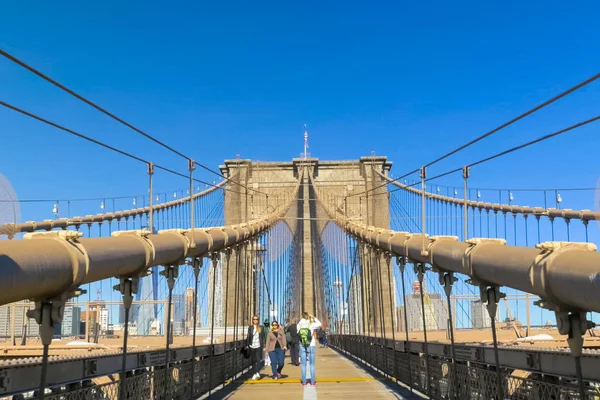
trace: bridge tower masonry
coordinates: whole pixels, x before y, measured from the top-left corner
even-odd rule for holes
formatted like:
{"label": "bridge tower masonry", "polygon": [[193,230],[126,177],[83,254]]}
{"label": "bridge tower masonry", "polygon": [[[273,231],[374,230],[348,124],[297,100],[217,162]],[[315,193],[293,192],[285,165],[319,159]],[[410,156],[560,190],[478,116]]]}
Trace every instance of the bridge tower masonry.
{"label": "bridge tower masonry", "polygon": [[[324,302],[326,290],[331,290],[321,278],[322,267],[319,256],[320,235],[331,221],[317,200],[316,189],[326,198],[320,199],[337,210],[372,227],[390,229],[389,200],[385,178],[392,166],[385,156],[370,156],[351,161],[322,161],[316,158],[298,158],[288,162],[258,162],[245,159],[228,160],[220,167],[222,174],[235,183],[227,183],[224,202],[225,225],[234,224],[260,217],[266,213],[284,205],[289,201],[282,193],[296,185],[301,180],[295,205],[290,208],[284,220],[294,237],[297,271],[289,271],[296,274],[298,284],[291,296],[294,309],[289,312],[296,317],[304,310],[326,319]],[[355,279],[360,279],[360,291],[370,309],[362,309],[359,316],[365,331],[381,330],[381,310],[387,311],[391,309],[387,268],[383,255],[375,255],[361,248],[360,255],[363,267]],[[251,268],[246,260],[240,260],[241,268],[236,272],[236,255],[232,253],[228,275],[230,282],[235,282],[238,277],[252,285]],[[234,326],[235,291],[230,288],[229,293],[224,294],[223,307],[228,307],[227,326]],[[253,310],[252,306],[238,305],[238,311],[244,318],[242,323],[238,316],[238,323],[246,324]]]}

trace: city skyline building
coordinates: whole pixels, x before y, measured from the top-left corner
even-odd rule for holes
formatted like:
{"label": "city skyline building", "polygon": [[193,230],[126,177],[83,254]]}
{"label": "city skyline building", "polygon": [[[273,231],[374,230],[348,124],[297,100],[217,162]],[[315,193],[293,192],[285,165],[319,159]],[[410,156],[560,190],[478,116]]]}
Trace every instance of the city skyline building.
{"label": "city skyline building", "polygon": [[[185,296],[185,312],[184,316],[185,322],[185,326],[187,331],[193,329],[194,302],[194,288],[187,288]],[[200,307],[196,307],[196,315],[197,327],[201,326],[200,317]]]}
{"label": "city skyline building", "polygon": [[[485,303],[483,303],[479,300],[472,300],[470,303],[471,313],[471,317],[472,327],[475,329],[480,329],[491,328],[491,320]],[[496,317],[496,321],[500,321],[500,307],[497,307]]]}
{"label": "city skyline building", "polygon": [[27,318],[26,314],[27,310],[32,309],[34,305],[34,303],[27,300],[21,302],[0,306],[0,337],[11,337],[12,333],[12,313],[14,312],[14,331],[15,338],[19,338],[23,336],[24,331],[27,337],[34,337],[39,336],[39,326],[33,319]]}
{"label": "city skyline building", "polygon": [[81,308],[77,306],[66,306],[64,309],[62,322],[61,323],[61,336],[79,336],[81,333],[80,326],[81,328],[80,320],[81,322]]}
{"label": "city skyline building", "polygon": [[412,285],[413,289],[413,293],[406,295],[405,304],[405,312],[407,312],[408,322],[408,331],[423,330],[423,307],[421,303],[421,290],[423,293],[423,297],[425,321],[425,325],[428,330],[446,330],[448,325],[447,316],[447,312],[441,294],[437,293],[428,294],[425,281],[421,287],[419,281],[414,281]]}
{"label": "city skyline building", "polygon": [[172,297],[173,308],[172,311],[173,321],[177,321],[180,322],[185,320],[186,306],[185,304],[186,300],[185,295],[181,293],[174,293]]}
{"label": "city skyline building", "polygon": [[[129,320],[130,324],[138,319],[140,304],[132,304],[130,308],[129,315]],[[118,323],[122,325],[125,323],[125,309],[123,305],[119,305],[119,310]]]}
{"label": "city skyline building", "polygon": [[[150,331],[150,325],[153,320],[157,318],[157,308],[152,304],[140,304],[138,310],[136,321],[139,335],[148,335]],[[147,276],[141,279],[140,279],[138,295],[138,300],[154,300],[153,283],[151,277]]]}
{"label": "city skyline building", "polygon": [[[224,288],[222,284],[223,278],[224,261],[225,257],[223,253],[219,258],[216,268],[210,267],[208,285],[208,304],[212,305],[213,291],[213,286],[215,289],[214,293],[215,301],[214,309],[215,313],[214,320],[214,326],[219,327],[224,326],[223,315],[223,292]],[[214,307],[210,306],[208,310],[208,326],[212,323],[213,319],[212,312]],[[213,284],[213,280],[217,281]]]}
{"label": "city skyline building", "polygon": [[108,308],[103,308],[99,310],[99,318],[100,332],[104,332],[108,331],[109,327],[109,321],[110,313]]}

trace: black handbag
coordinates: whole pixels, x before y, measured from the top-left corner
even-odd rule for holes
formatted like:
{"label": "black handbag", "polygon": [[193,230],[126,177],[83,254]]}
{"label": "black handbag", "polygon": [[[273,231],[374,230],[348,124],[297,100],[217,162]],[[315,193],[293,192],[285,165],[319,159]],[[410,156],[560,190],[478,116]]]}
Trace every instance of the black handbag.
{"label": "black handbag", "polygon": [[241,354],[247,359],[250,358],[250,350],[248,346],[243,346],[241,350]]}

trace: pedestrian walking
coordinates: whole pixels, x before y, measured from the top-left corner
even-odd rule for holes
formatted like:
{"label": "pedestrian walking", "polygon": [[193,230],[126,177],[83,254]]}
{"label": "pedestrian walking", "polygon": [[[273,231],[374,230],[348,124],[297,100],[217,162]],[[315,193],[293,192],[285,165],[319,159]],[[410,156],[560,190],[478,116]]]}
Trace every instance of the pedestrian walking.
{"label": "pedestrian walking", "polygon": [[253,374],[252,379],[255,380],[260,379],[261,362],[262,362],[265,345],[265,337],[263,334],[263,329],[260,325],[258,316],[254,316],[252,319],[252,324],[248,328],[246,342],[246,346],[249,348]]}
{"label": "pedestrian walking", "polygon": [[287,344],[284,331],[279,325],[277,321],[273,321],[271,325],[271,329],[267,337],[266,348],[270,358],[272,371],[272,378],[277,379],[281,378],[281,372],[284,366],[284,351],[287,350]]}
{"label": "pedestrian walking", "polygon": [[[263,344],[264,342],[266,347],[267,338],[270,330],[270,322],[268,318],[265,318],[263,322],[263,327],[262,331],[263,337]],[[271,365],[270,357],[269,357],[268,353],[265,347],[264,354],[264,366],[267,367]]]}
{"label": "pedestrian walking", "polygon": [[288,325],[286,329],[286,338],[288,346],[290,350],[290,354],[291,364],[295,366],[300,366],[299,357],[299,338],[296,320],[292,319],[288,321]]}
{"label": "pedestrian walking", "polygon": [[316,373],[315,369],[316,351],[316,346],[315,331],[321,327],[321,322],[315,317],[306,312],[303,311],[302,318],[297,324],[300,343],[299,347],[301,364],[301,381],[303,386],[307,386],[306,375],[307,361],[310,367],[311,385],[316,387]]}

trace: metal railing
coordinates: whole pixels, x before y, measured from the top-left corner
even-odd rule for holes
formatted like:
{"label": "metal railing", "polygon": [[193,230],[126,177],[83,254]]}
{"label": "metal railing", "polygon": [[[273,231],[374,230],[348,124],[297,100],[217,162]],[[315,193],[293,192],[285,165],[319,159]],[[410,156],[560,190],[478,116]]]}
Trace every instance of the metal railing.
{"label": "metal railing", "polygon": [[[367,225],[349,218],[343,209],[326,201],[332,199],[315,190],[315,194],[319,203],[336,225],[360,244],[360,264],[365,264],[367,285],[373,281],[378,293],[383,293],[381,266],[383,262],[387,263],[389,280],[391,260],[395,256],[402,275],[407,265],[412,263],[421,288],[428,270],[438,274],[449,302],[453,284],[456,280],[453,274],[462,274],[470,277],[469,282],[479,288],[481,302],[485,304],[490,317],[493,347],[496,398],[504,398],[510,391],[505,382],[507,378],[503,374],[498,345],[495,317],[499,301],[506,296],[500,290],[504,286],[539,296],[538,306],[555,311],[559,334],[568,335],[567,341],[574,361],[570,370],[574,371],[576,386],[580,398],[586,397],[582,366],[583,335],[595,325],[587,319],[587,312],[600,311],[600,295],[598,291],[600,256],[593,243],[553,242],[540,243],[534,248],[506,245],[506,239],[475,238],[460,242],[456,236],[430,236],[425,233],[425,192],[420,192],[422,199],[422,233],[399,232]],[[385,326],[384,302],[376,295],[368,295],[361,301],[374,308],[368,316],[369,331],[372,324],[376,331]],[[425,312],[421,312],[425,344],[419,360],[424,360],[426,381],[430,382],[435,373],[431,371],[431,366],[435,364],[429,351]],[[450,348],[454,358],[456,350],[453,325],[449,322]],[[423,291],[419,290],[421,303],[421,309],[425,310]],[[432,389],[427,382],[425,393],[431,395]],[[448,305],[448,320],[452,321],[452,310]],[[490,398],[485,391],[484,398]],[[391,304],[391,287],[389,291]]]}
{"label": "metal railing", "polygon": [[[348,335],[331,335],[328,339],[330,346],[351,358],[394,380],[398,381],[423,394],[427,393],[431,399],[497,399],[497,373],[493,362],[475,362],[465,357],[452,358],[450,351],[445,355],[423,349],[424,343],[414,343],[412,347],[406,342],[401,341],[383,340],[368,336]],[[529,371],[516,368],[501,366],[503,399],[581,399],[577,378],[569,375],[551,375],[537,372],[533,362]],[[585,399],[600,399],[600,384],[598,380],[584,380]],[[525,351],[521,358],[530,358]]]}
{"label": "metal railing", "polygon": [[581,220],[586,224],[594,220],[600,221],[600,212],[598,211],[534,207],[476,201],[463,198],[451,197],[428,192],[424,190],[416,188],[411,185],[405,184],[394,180],[388,176],[378,172],[377,173],[380,177],[384,179],[390,184],[394,185],[402,190],[433,200],[462,207],[466,205],[467,208],[490,211],[496,213],[500,212],[505,214],[522,215],[532,215],[538,218],[544,216],[552,219],[557,218],[561,218],[567,220]]}
{"label": "metal railing", "polygon": [[191,199],[199,199],[223,187],[228,182],[222,181],[208,189],[193,195],[167,202],[145,207],[94,215],[90,215],[83,217],[61,218],[53,220],[38,221],[34,221],[18,224],[6,224],[0,226],[0,234],[6,234],[10,236],[20,233],[40,231],[44,230],[49,231],[55,229],[66,229],[69,227],[74,227],[78,229],[82,225],[116,221],[148,215],[151,209],[155,212],[168,209],[189,203]]}
{"label": "metal railing", "polygon": [[[44,399],[61,400],[116,399],[141,400],[167,400],[196,398],[235,379],[249,367],[251,361],[243,356],[240,351],[244,341],[234,341],[214,346],[214,352],[209,345],[196,347],[196,358],[192,361],[193,347],[175,348],[170,350],[174,353],[173,361],[165,366],[166,350],[160,350],[132,353],[133,358],[126,373],[123,397],[119,392],[121,387],[120,376],[120,360],[115,357],[88,357],[77,363],[66,359],[56,371],[64,373],[53,375],[54,379],[50,377],[45,392]],[[0,399],[35,399],[41,397],[36,382],[31,379],[5,379],[0,386]],[[8,372],[13,377],[18,373],[22,377],[33,372],[40,365],[29,365],[25,362],[18,371],[9,367],[0,368],[0,373]]]}

